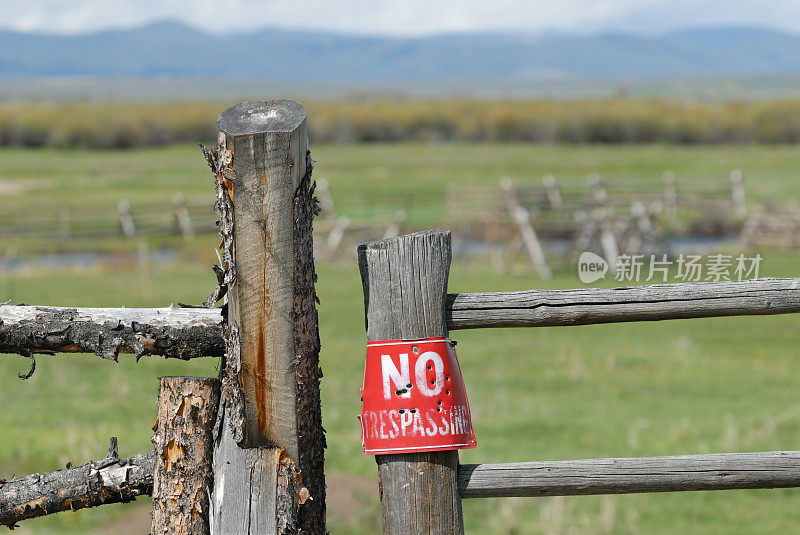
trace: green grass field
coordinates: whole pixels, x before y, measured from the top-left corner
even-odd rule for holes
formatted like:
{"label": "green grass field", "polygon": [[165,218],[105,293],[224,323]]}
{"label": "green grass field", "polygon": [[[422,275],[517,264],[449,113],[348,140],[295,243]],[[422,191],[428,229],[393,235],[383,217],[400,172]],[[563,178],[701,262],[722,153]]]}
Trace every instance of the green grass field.
{"label": "green grass field", "polygon": [[[407,198],[419,197],[444,198],[444,187],[449,184],[495,185],[501,176],[511,176],[521,183],[528,181],[539,184],[544,174],[553,173],[561,183],[583,182],[588,174],[596,172],[610,179],[635,179],[660,185],[663,172],[674,171],[679,185],[696,179],[717,180],[724,186],[731,168],[743,168],[750,201],[785,200],[791,195],[797,205],[800,200],[800,185],[796,173],[800,165],[800,151],[793,145],[762,146],[588,145],[578,146],[531,144],[448,144],[385,144],[312,146],[312,155],[317,161],[315,176],[328,178],[334,198],[353,215],[396,209]],[[18,183],[8,199],[15,207],[89,209],[99,206],[114,208],[119,199],[128,199],[134,207],[140,204],[168,202],[174,193],[181,192],[190,197],[212,197],[210,173],[197,146],[182,146],[125,151],[104,151],[6,148],[1,150],[0,186]],[[373,199],[378,205],[370,207],[357,206],[364,199]]]}
{"label": "green grass field", "polygon": [[[461,454],[464,463],[796,449],[800,443],[797,317],[788,315],[555,328],[455,332],[479,447]],[[658,182],[667,168],[682,176],[725,177],[732,166],[745,169],[751,199],[798,202],[800,185],[794,174],[800,166],[800,152],[794,147],[598,147],[458,145],[365,145],[315,147],[316,177],[327,176],[337,200],[368,190],[384,198],[416,191],[439,199],[446,183],[494,184],[502,174],[535,181],[549,171],[564,180],[582,180],[589,172]],[[216,375],[216,361],[173,362],[151,357],[136,364],[131,356],[122,356],[118,365],[92,356],[39,356],[36,375],[24,383],[15,375],[28,369],[26,358],[0,357],[0,477],[50,470],[104,456],[109,435],[119,436],[121,456],[147,450],[156,412],[158,375]],[[792,533],[800,521],[800,490],[776,490],[565,498],[471,500],[463,502],[468,533],[585,534]],[[335,534],[379,533],[375,460],[361,454],[357,415],[365,343],[361,286],[353,256],[352,260],[318,264],[324,425],[328,432],[329,528]],[[88,208],[127,197],[133,202],[156,202],[179,190],[189,195],[209,195],[210,179],[199,152],[190,146],[127,152],[1,150],[0,183],[40,180],[38,186],[5,198],[17,207],[64,205]],[[213,288],[214,237],[206,236],[180,248],[177,263],[154,264],[146,279],[125,261],[79,268],[50,269],[32,268],[0,274],[0,301],[82,306],[161,306],[174,302],[200,302]],[[147,502],[139,502],[27,522],[19,533],[145,533],[148,527]],[[450,291],[490,291],[581,286],[573,269],[564,270],[545,283],[526,270],[499,275],[482,261],[457,260],[451,268]],[[798,276],[797,255],[763,250],[762,276]],[[423,223],[437,214],[418,214]]]}

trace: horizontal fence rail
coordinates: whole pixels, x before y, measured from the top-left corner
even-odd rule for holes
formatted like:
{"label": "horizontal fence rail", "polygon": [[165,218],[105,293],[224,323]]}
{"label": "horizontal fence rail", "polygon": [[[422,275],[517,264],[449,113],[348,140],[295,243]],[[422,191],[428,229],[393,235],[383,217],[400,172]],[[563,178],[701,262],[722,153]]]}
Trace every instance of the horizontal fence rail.
{"label": "horizontal fence rail", "polygon": [[[800,313],[800,278],[767,278],[738,282],[679,283],[607,289],[537,290],[509,292],[448,294],[446,312],[448,328],[452,330],[494,327],[541,327],[724,316]],[[217,308],[74,308],[0,305],[0,353],[19,353],[89,352],[112,359],[120,352],[141,355],[158,355],[186,359],[206,356],[218,357],[224,354],[221,310]]]}
{"label": "horizontal fence rail", "polygon": [[458,468],[458,487],[461,498],[562,496],[708,490],[786,488],[800,486],[800,450],[751,453],[733,453],[633,458],[618,458],[491,464],[463,465]]}
{"label": "horizontal fence rail", "polygon": [[486,293],[448,294],[446,314],[449,330],[497,327],[535,327],[581,325],[605,323],[745,315],[762,315],[800,312],[800,278],[765,278],[745,281],[678,283],[605,289],[591,288],[567,290],[538,290]]}
{"label": "horizontal fence rail", "polygon": [[153,355],[184,359],[199,357],[218,357],[224,354],[221,309],[213,309],[164,307],[166,308],[75,308],[36,306],[19,306],[1,305],[0,310],[0,353],[13,353],[28,355],[32,353],[79,352],[93,353],[104,358],[116,359],[118,353],[132,353],[138,356]]}

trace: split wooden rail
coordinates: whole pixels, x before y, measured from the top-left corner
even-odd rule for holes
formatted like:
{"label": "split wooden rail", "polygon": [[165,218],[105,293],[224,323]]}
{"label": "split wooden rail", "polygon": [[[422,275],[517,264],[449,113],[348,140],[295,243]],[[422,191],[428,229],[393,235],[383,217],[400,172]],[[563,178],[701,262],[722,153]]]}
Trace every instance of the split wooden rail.
{"label": "split wooden rail", "polygon": [[[411,339],[448,335],[448,330],[505,327],[561,326],[722,316],[800,313],[800,278],[755,280],[732,282],[668,284],[609,289],[537,290],[514,292],[446,294],[451,253],[449,232],[436,230],[361,245],[358,252],[363,285],[368,340]],[[464,533],[460,499],[465,498],[574,495],[678,491],[800,487],[800,451],[719,454],[664,457],[595,459],[499,464],[459,465],[457,450],[451,451],[378,456],[384,534],[428,533],[447,534]]]}

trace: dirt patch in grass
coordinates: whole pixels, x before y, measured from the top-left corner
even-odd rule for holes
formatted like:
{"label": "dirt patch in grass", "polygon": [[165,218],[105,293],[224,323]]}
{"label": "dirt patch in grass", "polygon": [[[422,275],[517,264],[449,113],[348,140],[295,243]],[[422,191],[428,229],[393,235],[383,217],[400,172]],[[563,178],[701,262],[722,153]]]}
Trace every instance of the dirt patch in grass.
{"label": "dirt patch in grass", "polygon": [[151,523],[151,515],[152,505],[151,501],[142,499],[130,504],[126,504],[124,514],[119,515],[116,519],[106,525],[103,531],[106,533],[118,535],[140,535],[150,533]]}
{"label": "dirt patch in grass", "polygon": [[20,195],[30,190],[37,189],[41,189],[50,185],[50,182],[46,180],[31,179],[29,180],[18,180],[12,181],[4,180],[0,180],[0,195]]}
{"label": "dirt patch in grass", "polygon": [[[350,529],[379,522],[378,478],[376,469],[375,477],[357,476],[338,472],[326,475],[327,489],[327,507],[329,528]],[[118,535],[139,535],[149,532],[151,524],[151,503],[148,499],[125,505],[125,512],[104,526],[103,532]]]}
{"label": "dirt patch in grass", "polygon": [[372,521],[376,523],[379,519],[378,476],[377,469],[374,477],[359,476],[338,472],[326,474],[327,494],[326,501],[328,524],[328,528],[364,526]]}

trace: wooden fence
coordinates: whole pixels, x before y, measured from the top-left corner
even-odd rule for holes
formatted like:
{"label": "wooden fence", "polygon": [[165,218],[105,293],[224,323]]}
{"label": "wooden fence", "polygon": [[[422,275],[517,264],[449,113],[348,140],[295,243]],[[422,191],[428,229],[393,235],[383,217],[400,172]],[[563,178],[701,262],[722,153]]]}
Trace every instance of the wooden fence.
{"label": "wooden fence", "polygon": [[[89,352],[110,360],[122,353],[182,358],[221,357],[220,378],[161,378],[154,451],[121,460],[114,439],[105,458],[77,467],[0,482],[0,524],[12,527],[25,519],[153,495],[153,533],[229,534],[325,533],[324,437],[321,421],[312,218],[316,211],[306,133],[305,109],[293,100],[247,101],[222,112],[218,147],[204,151],[213,172],[222,245],[217,287],[200,308],[120,309],[67,308],[0,305],[0,353],[17,353],[31,358],[28,376],[35,372],[36,354]],[[524,327],[800,312],[800,279],[763,279],[739,282],[672,284],[608,290],[593,289],[447,294],[451,253],[450,232],[426,231],[364,244],[357,250],[365,297],[368,340],[413,339],[448,335],[449,330],[497,327]],[[461,498],[497,496],[534,496],[800,486],[800,451],[498,464],[460,465],[456,450],[378,456],[385,533],[463,533]],[[223,298],[224,307],[212,309]]]}
{"label": "wooden fence", "polygon": [[[218,147],[203,150],[214,175],[215,203],[222,238],[220,266],[215,266],[219,284],[200,308],[100,309],[0,305],[0,353],[15,353],[30,357],[28,377],[35,372],[36,354],[87,352],[115,361],[120,352],[182,359],[220,357],[220,378],[161,377],[153,451],[120,460],[114,438],[105,458],[82,466],[0,482],[0,524],[14,528],[20,521],[59,512],[131,500],[150,493],[153,497],[152,534],[325,534],[324,432],[321,425],[319,347],[311,218],[316,214],[304,106],[291,100],[246,101],[223,112],[218,121],[220,132]],[[121,228],[135,232],[122,207]],[[223,298],[223,308],[212,308]]]}
{"label": "wooden fence", "polygon": [[[146,205],[135,205],[122,198],[115,207],[96,207],[91,210],[70,210],[65,207],[53,210],[20,210],[9,207],[0,207],[0,239],[18,239],[51,245],[68,243],[75,244],[82,240],[117,239],[121,237],[130,240],[180,236],[189,241],[199,234],[217,233],[218,229],[213,212],[214,198],[188,198],[181,194],[176,194],[171,203],[153,203]],[[316,193],[320,201],[321,216],[316,223],[314,230],[320,240],[316,252],[317,256],[329,257],[343,249],[345,234],[353,240],[366,240],[397,236],[405,219],[404,210],[395,210],[390,216],[374,215],[359,217],[337,216],[325,179],[319,181]]]}
{"label": "wooden fence", "polygon": [[[513,292],[447,294],[447,282],[451,257],[450,232],[427,231],[362,245],[358,251],[364,290],[368,340],[415,339],[448,335],[448,330],[505,327],[567,326],[618,322],[742,315],[800,313],[800,278],[669,284],[610,289],[540,290]],[[378,456],[384,533],[397,534],[418,533],[463,534],[461,498],[575,495],[706,490],[800,487],[800,451],[787,451],[638,458],[620,458],[498,464],[459,465],[456,450]]]}

